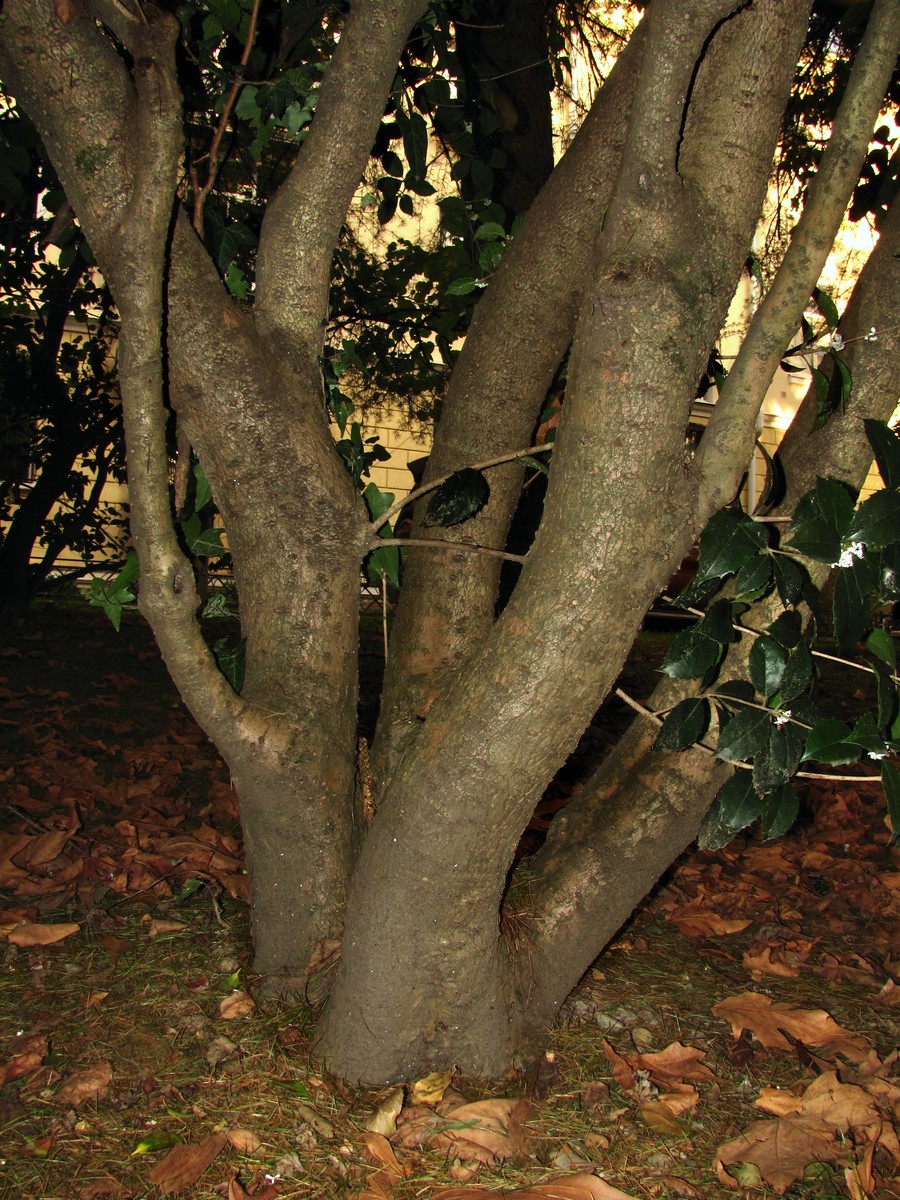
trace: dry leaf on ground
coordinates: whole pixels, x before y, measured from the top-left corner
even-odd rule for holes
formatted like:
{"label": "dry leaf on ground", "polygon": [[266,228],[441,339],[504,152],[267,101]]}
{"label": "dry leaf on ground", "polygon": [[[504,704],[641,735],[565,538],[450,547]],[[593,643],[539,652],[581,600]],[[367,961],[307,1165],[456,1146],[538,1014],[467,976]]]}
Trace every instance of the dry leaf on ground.
{"label": "dry leaf on ground", "polygon": [[80,925],[76,923],[42,924],[29,922],[22,922],[7,934],[7,940],[12,943],[21,947],[52,944],[72,935],[80,930]]}
{"label": "dry leaf on ground", "polygon": [[854,1061],[859,1061],[871,1051],[871,1046],[862,1038],[849,1032],[837,1024],[823,1009],[804,1010],[782,1003],[775,1003],[768,997],[759,993],[747,992],[727,999],[713,1006],[712,1013],[730,1022],[735,1038],[748,1028],[765,1047],[787,1049],[793,1047],[785,1033],[806,1045],[833,1050]]}
{"label": "dry leaf on ground", "polygon": [[33,1034],[17,1039],[15,1045],[16,1053],[5,1063],[0,1065],[0,1089],[7,1083],[30,1073],[39,1067],[48,1049],[47,1037],[39,1034]]}
{"label": "dry leaf on ground", "polygon": [[189,1143],[176,1146],[154,1167],[149,1176],[149,1181],[158,1186],[164,1195],[176,1194],[195,1183],[227,1143],[226,1134],[212,1134],[199,1143]]}
{"label": "dry leaf on ground", "polygon": [[221,1001],[219,1008],[220,1016],[225,1020],[232,1020],[248,1015],[253,1012],[256,1006],[254,1001],[250,995],[243,991],[237,990]]}
{"label": "dry leaf on ground", "polygon": [[528,1152],[528,1139],[525,1124],[533,1109],[528,1101],[520,1099],[489,1099],[461,1106],[444,1115],[440,1129],[430,1137],[429,1147],[447,1149],[460,1161],[475,1161],[491,1164]]}
{"label": "dry leaf on ground", "polygon": [[251,1154],[255,1153],[263,1146],[263,1142],[259,1135],[252,1131],[244,1128],[232,1128],[227,1131],[226,1136],[230,1145],[235,1149],[243,1153]]}
{"label": "dry leaf on ground", "polygon": [[57,1103],[77,1107],[83,1103],[102,1100],[107,1096],[112,1077],[112,1066],[107,1060],[72,1072],[58,1090],[54,1098]]}
{"label": "dry leaf on ground", "polygon": [[783,1194],[794,1181],[802,1176],[807,1165],[812,1162],[841,1160],[847,1151],[836,1139],[834,1127],[818,1118],[797,1114],[778,1119],[753,1122],[743,1134],[719,1147],[714,1164],[720,1180],[725,1186],[737,1189],[741,1185],[725,1168],[736,1163],[752,1163],[758,1168],[762,1176],[779,1194]]}

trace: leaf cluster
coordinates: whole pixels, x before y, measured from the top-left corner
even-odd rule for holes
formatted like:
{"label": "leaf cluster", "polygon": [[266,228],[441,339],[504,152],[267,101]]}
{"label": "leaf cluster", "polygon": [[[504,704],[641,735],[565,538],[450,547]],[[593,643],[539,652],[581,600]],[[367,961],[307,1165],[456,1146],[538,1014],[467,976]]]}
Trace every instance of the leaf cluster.
{"label": "leaf cluster", "polygon": [[[798,504],[783,547],[776,530],[732,507],[714,514],[700,538],[697,575],[678,600],[681,605],[696,605],[729,581],[729,597],[716,596],[698,621],[676,637],[660,669],[674,679],[700,679],[700,692],[677,703],[665,716],[655,747],[678,752],[704,739],[715,727],[715,756],[741,767],[722,788],[701,829],[701,844],[716,849],[757,818],[768,838],[780,835],[793,823],[799,806],[790,781],[805,762],[837,764],[878,761],[894,830],[900,830],[900,772],[890,758],[900,752],[900,695],[894,641],[879,619],[879,606],[900,600],[900,437],[886,424],[868,419],[864,426],[885,487],[859,503],[853,491],[839,481],[823,478]],[[821,714],[815,700],[817,676],[813,646],[817,622],[804,622],[800,606],[805,600],[814,610],[818,602],[803,560],[828,564],[836,570],[831,613],[838,650],[846,656],[864,645],[876,686],[876,712],[863,714],[851,725]],[[784,611],[763,630],[755,633],[740,626],[740,616],[750,603],[775,592]],[[730,648],[753,636],[743,672],[734,677],[721,679]]]}

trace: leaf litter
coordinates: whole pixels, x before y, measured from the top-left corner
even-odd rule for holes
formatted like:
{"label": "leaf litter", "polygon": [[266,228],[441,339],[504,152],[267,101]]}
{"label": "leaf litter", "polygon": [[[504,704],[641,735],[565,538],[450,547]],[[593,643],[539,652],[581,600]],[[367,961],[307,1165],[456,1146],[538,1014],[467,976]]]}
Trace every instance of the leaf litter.
{"label": "leaf litter", "polygon": [[[90,612],[39,608],[30,633],[1,652],[0,687],[10,718],[0,722],[0,946],[4,975],[0,1007],[0,1197],[199,1196],[454,1200],[576,1200],[783,1194],[861,1199],[900,1194],[899,1089],[895,1048],[899,958],[900,865],[882,820],[877,785],[809,786],[805,821],[792,836],[767,844],[746,836],[720,852],[685,855],[568,1001],[551,1051],[529,1071],[498,1086],[440,1071],[405,1089],[359,1092],[321,1075],[309,1057],[313,1016],[306,1008],[256,1006],[249,993],[246,895],[236,802],[221,760],[179,704],[143,625],[126,619],[118,640]],[[588,736],[601,745],[614,741],[617,713],[601,713]],[[578,789],[571,777],[558,785],[564,795]],[[545,816],[562,803],[549,793]]]}

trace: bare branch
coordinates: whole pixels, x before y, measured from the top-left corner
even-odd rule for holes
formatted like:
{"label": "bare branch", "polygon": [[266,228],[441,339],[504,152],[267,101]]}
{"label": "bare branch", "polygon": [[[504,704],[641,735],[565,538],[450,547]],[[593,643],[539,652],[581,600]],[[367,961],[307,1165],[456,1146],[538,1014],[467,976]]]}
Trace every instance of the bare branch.
{"label": "bare branch", "polygon": [[425,8],[424,0],[359,0],[352,7],[319,93],[314,120],[291,174],[268,206],[261,233],[257,265],[256,316],[260,327],[278,336],[287,347],[314,360],[321,353],[333,250],[351,200],[362,177],[409,30]]}
{"label": "bare branch", "polygon": [[801,217],[773,284],[755,315],[738,356],[725,383],[695,459],[695,467],[702,475],[699,509],[701,522],[733,497],[753,443],[756,418],[765,393],[789,341],[799,327],[806,304],[824,266],[864,159],[870,135],[900,49],[900,27],[895,0],[877,0],[843,101]]}

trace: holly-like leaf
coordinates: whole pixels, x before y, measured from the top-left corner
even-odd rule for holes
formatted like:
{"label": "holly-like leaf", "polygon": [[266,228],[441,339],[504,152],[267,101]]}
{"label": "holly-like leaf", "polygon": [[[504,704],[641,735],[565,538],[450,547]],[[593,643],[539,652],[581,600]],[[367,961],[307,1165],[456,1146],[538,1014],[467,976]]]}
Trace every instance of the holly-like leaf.
{"label": "holly-like leaf", "polygon": [[893,490],[900,488],[900,437],[886,423],[870,419],[864,419],[865,432],[871,446],[880,475],[886,487]]}
{"label": "holly-like leaf", "polygon": [[834,718],[826,718],[815,725],[808,735],[802,761],[812,760],[832,765],[854,762],[859,758],[858,747],[852,743],[850,728],[844,723]]}
{"label": "holly-like leaf", "polygon": [[743,762],[761,752],[767,743],[771,715],[764,711],[748,708],[737,713],[720,732],[717,753],[717,757],[733,762]]}
{"label": "holly-like leaf", "polygon": [[232,639],[226,637],[215,640],[212,650],[219,668],[234,691],[240,693],[243,683],[245,671],[246,651],[246,645],[243,639],[236,642]]}
{"label": "holly-like leaf", "polygon": [[802,599],[805,577],[803,570],[793,559],[783,555],[773,556],[772,566],[776,587],[782,603],[786,606],[797,604]]}
{"label": "holly-like leaf", "polygon": [[755,640],[749,655],[749,671],[751,680],[757,692],[767,699],[779,691],[787,660],[786,652],[772,637],[762,635]]}
{"label": "holly-like leaf", "polygon": [[842,551],[840,535],[833,525],[821,518],[807,521],[799,525],[795,522],[790,528],[788,547],[796,552],[809,558],[829,564],[836,563],[840,557]]}
{"label": "holly-like leaf", "polygon": [[716,850],[727,844],[739,831],[749,825],[762,813],[766,803],[754,789],[751,774],[746,771],[737,771],[722,787],[701,825],[698,835],[698,843],[702,849]]}
{"label": "holly-like leaf", "polygon": [[867,558],[854,558],[852,565],[839,571],[835,580],[833,599],[833,614],[836,639],[839,651],[846,654],[856,643],[871,623],[868,599],[876,580],[876,567]]}
{"label": "holly-like leaf", "polygon": [[372,552],[366,559],[366,572],[369,583],[373,586],[378,586],[383,575],[396,587],[400,587],[400,547],[394,543],[380,548]]}
{"label": "holly-like leaf", "polygon": [[757,555],[744,564],[737,573],[734,583],[735,595],[742,598],[752,600],[761,597],[768,590],[772,580],[773,571],[771,555],[767,553]]}
{"label": "holly-like leaf", "polygon": [[900,493],[889,490],[880,490],[869,497],[858,507],[847,536],[848,540],[863,542],[868,547],[884,547],[900,541]]}
{"label": "holly-like leaf", "polygon": [[713,515],[700,537],[698,570],[691,587],[722,578],[736,572],[768,546],[768,534],[763,524],[753,521],[743,513],[731,508],[725,508]]}
{"label": "holly-like leaf", "polygon": [[683,751],[701,738],[708,728],[710,717],[709,703],[705,698],[691,697],[679,702],[666,717],[654,744],[654,749],[673,751]]}
{"label": "holly-like leaf", "polygon": [[489,496],[489,487],[483,476],[477,471],[471,468],[464,468],[449,477],[441,486],[437,488],[428,503],[425,521],[425,525],[451,526],[467,520],[482,508]]}
{"label": "holly-like leaf", "polygon": [[786,785],[799,766],[805,741],[798,729],[790,723],[779,725],[773,722],[770,727],[767,740],[762,752],[756,755],[753,768],[754,785],[761,794],[766,795]]}
{"label": "holly-like leaf", "polygon": [[815,287],[812,293],[812,297],[820,312],[827,322],[829,330],[833,332],[836,330],[839,322],[839,314],[833,300],[820,287]]}
{"label": "holly-like leaf", "polygon": [[789,650],[793,648],[798,644],[802,630],[802,621],[799,613],[795,611],[786,611],[781,614],[766,628],[766,632],[777,641],[780,645]]}
{"label": "holly-like leaf", "polygon": [[893,671],[896,667],[896,652],[893,638],[887,630],[879,626],[872,630],[866,639],[866,645],[870,652],[889,666]]}
{"label": "holly-like leaf", "polygon": [[767,796],[762,814],[762,822],[765,839],[779,838],[792,827],[797,817],[799,809],[798,799],[794,790],[788,783]]}
{"label": "holly-like leaf", "polygon": [[383,515],[393,503],[395,498],[395,494],[382,491],[374,482],[370,482],[363,491],[363,497],[373,522]]}
{"label": "holly-like leaf", "polygon": [[782,706],[787,704],[809,688],[814,676],[814,665],[812,656],[806,644],[801,642],[789,656],[781,680],[779,689]]}
{"label": "holly-like leaf", "polygon": [[735,640],[736,635],[731,614],[731,603],[725,599],[713,604],[700,622],[676,636],[660,667],[662,672],[674,678],[693,678],[702,676],[717,664],[721,656],[722,646]]}
{"label": "holly-like leaf", "polygon": [[844,538],[852,522],[855,508],[855,497],[844,484],[834,479],[818,477],[816,483],[815,492],[816,500],[821,517],[838,533],[839,537]]}

